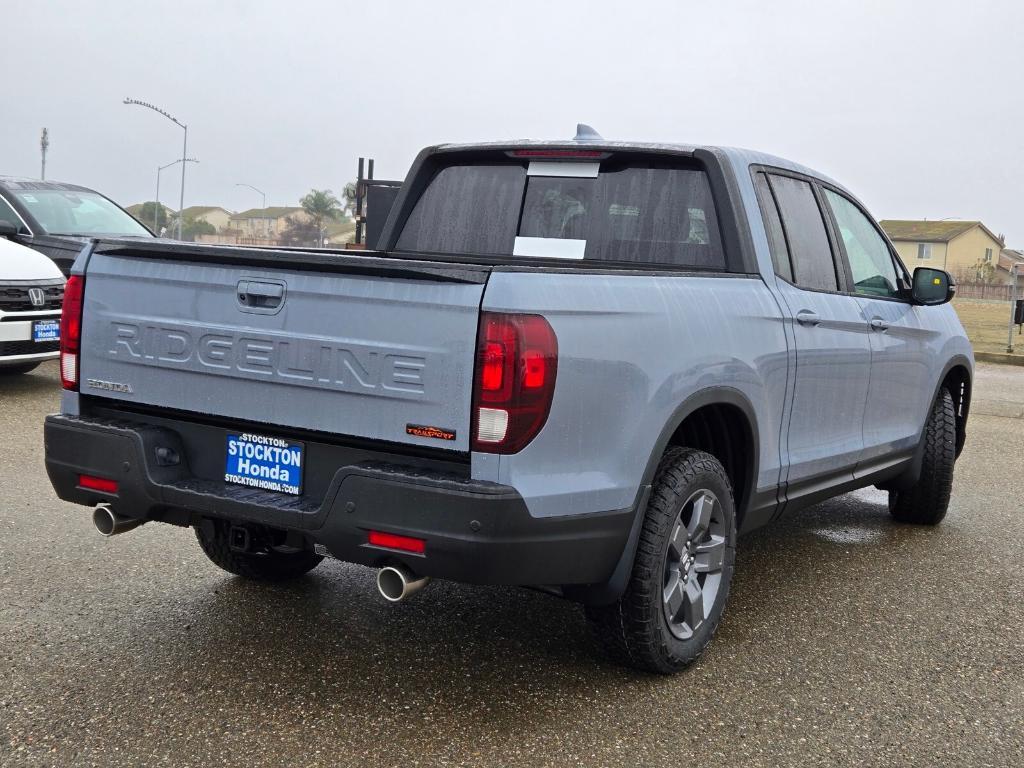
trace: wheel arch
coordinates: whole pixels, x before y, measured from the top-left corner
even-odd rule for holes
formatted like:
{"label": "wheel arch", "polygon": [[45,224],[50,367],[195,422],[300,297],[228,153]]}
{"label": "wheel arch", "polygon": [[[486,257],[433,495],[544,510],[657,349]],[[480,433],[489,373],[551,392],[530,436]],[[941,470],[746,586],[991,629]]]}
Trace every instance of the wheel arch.
{"label": "wheel arch", "polygon": [[653,447],[644,474],[644,485],[651,485],[659,463],[666,449],[673,445],[695,448],[709,452],[722,463],[732,483],[735,496],[738,529],[742,526],[743,518],[754,492],[760,464],[760,440],[757,419],[753,405],[744,393],[735,388],[722,386],[704,389],[686,398],[675,410],[664,426]]}
{"label": "wheel arch", "polygon": [[966,442],[966,426],[970,407],[973,381],[971,362],[964,356],[958,355],[947,362],[935,391],[934,399],[942,388],[948,389],[953,397],[956,416],[956,455],[958,458]]}
{"label": "wheel arch", "polygon": [[[972,375],[973,367],[971,360],[964,355],[957,354],[950,358],[942,368],[942,372],[935,384],[932,398],[929,402],[929,411],[944,387],[948,389],[953,397],[956,423],[956,441],[955,454],[958,458],[966,442],[966,424],[969,413],[973,379]],[[921,475],[924,452],[924,431],[927,425],[922,422],[918,443],[909,466],[901,475],[876,486],[883,490],[907,490],[917,483]]]}
{"label": "wheel arch", "polygon": [[[760,464],[760,449],[758,425],[753,404],[743,392],[732,387],[714,386],[695,392],[677,406],[662,428],[651,449],[637,498],[634,522],[624,550],[609,580],[605,584],[566,587],[563,591],[566,597],[590,605],[605,605],[614,602],[623,594],[633,567],[644,512],[658,466],[667,448],[672,445],[684,445],[709,452],[723,463],[736,495],[737,531],[741,528],[743,517],[753,497]],[[707,434],[693,446],[682,441],[691,433],[690,428],[699,429],[698,419],[703,420],[705,429],[725,424],[729,439],[726,443],[707,440]],[[724,462],[717,452],[729,454]]]}

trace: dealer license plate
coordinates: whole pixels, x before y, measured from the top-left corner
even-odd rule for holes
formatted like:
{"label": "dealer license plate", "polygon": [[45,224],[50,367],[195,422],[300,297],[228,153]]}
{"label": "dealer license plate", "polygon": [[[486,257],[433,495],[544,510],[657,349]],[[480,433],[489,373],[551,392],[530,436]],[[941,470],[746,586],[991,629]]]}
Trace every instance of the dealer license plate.
{"label": "dealer license plate", "polygon": [[49,342],[58,341],[60,337],[60,323],[58,319],[35,320],[32,325],[32,338],[34,342]]}
{"label": "dealer license plate", "polygon": [[225,481],[254,488],[295,495],[301,494],[304,444],[279,438],[247,433],[226,435],[226,450]]}

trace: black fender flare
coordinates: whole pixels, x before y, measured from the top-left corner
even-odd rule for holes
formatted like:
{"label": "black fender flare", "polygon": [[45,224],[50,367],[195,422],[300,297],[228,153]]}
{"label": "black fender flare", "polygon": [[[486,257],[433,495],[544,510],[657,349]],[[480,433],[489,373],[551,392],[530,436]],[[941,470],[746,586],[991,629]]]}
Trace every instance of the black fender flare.
{"label": "black fender flare", "polygon": [[563,592],[566,597],[590,605],[607,605],[619,599],[625,591],[632,569],[647,503],[658,465],[672,437],[683,422],[700,408],[711,405],[726,405],[735,406],[743,413],[749,427],[753,448],[753,460],[748,472],[742,497],[748,504],[753,496],[759,469],[760,449],[758,426],[753,405],[744,393],[735,388],[726,386],[713,386],[699,391],[687,397],[673,412],[661,430],[651,450],[634,504],[634,518],[623,552],[609,580],[603,584],[565,587]]}
{"label": "black fender flare", "polygon": [[[934,386],[932,399],[928,402],[934,403],[949,374],[954,368],[961,367],[967,371],[968,387],[965,400],[962,406],[963,411],[962,418],[958,419],[958,428],[956,453],[958,457],[964,444],[966,423],[969,411],[971,390],[973,386],[973,365],[969,358],[961,354],[957,354],[948,359]],[[922,424],[917,447],[915,448],[911,464],[904,472],[890,480],[877,486],[880,490],[907,490],[916,484],[920,477],[924,454],[924,433],[925,425]]]}
{"label": "black fender flare", "polygon": [[966,435],[966,424],[968,419],[973,385],[973,365],[971,360],[964,355],[956,354],[946,364],[936,385],[933,399],[938,396],[939,389],[954,368],[961,367],[967,372],[967,386],[964,399],[960,406],[961,413],[958,417],[957,423],[958,429],[956,451],[956,456],[959,457],[965,443]]}

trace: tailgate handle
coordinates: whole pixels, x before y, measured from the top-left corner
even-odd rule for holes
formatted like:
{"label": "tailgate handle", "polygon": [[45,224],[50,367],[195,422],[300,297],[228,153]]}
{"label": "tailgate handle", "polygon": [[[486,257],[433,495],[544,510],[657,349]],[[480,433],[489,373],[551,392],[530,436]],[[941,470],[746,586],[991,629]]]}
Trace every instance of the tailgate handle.
{"label": "tailgate handle", "polygon": [[245,308],[252,310],[274,310],[279,308],[283,303],[285,292],[285,287],[283,283],[257,281],[253,280],[243,280],[238,283],[237,290],[237,297],[240,304]]}

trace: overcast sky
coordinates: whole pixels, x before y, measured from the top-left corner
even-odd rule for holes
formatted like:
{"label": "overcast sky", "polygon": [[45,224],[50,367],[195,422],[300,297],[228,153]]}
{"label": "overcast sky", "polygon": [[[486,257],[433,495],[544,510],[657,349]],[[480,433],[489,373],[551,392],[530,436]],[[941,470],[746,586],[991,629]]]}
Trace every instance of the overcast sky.
{"label": "overcast sky", "polygon": [[[510,138],[570,138],[577,121],[590,122],[608,139],[662,140],[745,146],[786,156],[830,174],[858,194],[878,218],[978,218],[1018,247],[1024,246],[1024,39],[1024,4],[1014,0],[901,2],[770,1],[468,2],[351,2],[142,0],[4,0],[0,56],[4,83],[0,112],[0,174],[39,176],[39,129],[50,128],[47,177],[94,186],[125,205],[154,198],[157,167],[181,157],[181,130],[153,112],[121,104],[126,95],[157,104],[189,125],[189,153],[202,162],[189,168],[185,202],[239,210],[259,205],[259,195],[234,185],[241,181],[264,189],[270,205],[294,204],[311,187],[339,190],[354,175],[358,155],[376,157],[378,178],[403,177],[418,148],[436,142]],[[179,177],[173,169],[163,173],[161,198],[177,208]]]}

